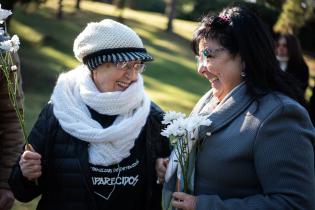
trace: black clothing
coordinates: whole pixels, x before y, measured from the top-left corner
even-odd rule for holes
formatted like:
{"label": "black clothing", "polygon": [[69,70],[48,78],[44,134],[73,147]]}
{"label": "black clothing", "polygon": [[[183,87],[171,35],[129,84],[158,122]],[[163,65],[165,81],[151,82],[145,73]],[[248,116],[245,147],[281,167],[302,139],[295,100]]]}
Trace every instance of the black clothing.
{"label": "black clothing", "polygon": [[[29,136],[29,142],[34,147],[35,151],[41,154],[42,158],[42,176],[38,179],[39,185],[37,186],[23,177],[18,162],[14,167],[12,171],[9,183],[15,196],[19,201],[28,202],[41,194],[42,196],[37,207],[38,210],[67,210],[71,209],[82,210],[97,210],[102,209],[97,204],[94,193],[88,160],[88,147],[89,143],[75,138],[64,131],[53,114],[53,104],[48,104],[42,111],[36,123]],[[145,147],[145,179],[144,186],[145,192],[140,195],[133,196],[143,197],[145,202],[144,205],[146,210],[161,210],[161,186],[156,184],[155,161],[157,157],[166,157],[169,153],[168,141],[160,135],[162,127],[161,122],[163,113],[156,105],[152,103],[150,113],[146,123],[137,140],[144,141]],[[97,121],[105,127],[109,126],[114,120],[115,116],[102,116],[96,112],[90,109],[92,118]],[[116,200],[118,202],[124,202],[125,197],[121,197]],[[111,207],[110,210],[115,210]]]}
{"label": "black clothing", "polygon": [[308,67],[305,62],[302,62],[296,63],[289,59],[287,67],[286,72],[290,73],[297,81],[297,84],[303,92],[303,94],[305,93],[306,89],[308,86],[309,75],[309,71]]}
{"label": "black clothing", "polygon": [[140,195],[144,195],[146,183],[145,166],[146,155],[145,154],[145,139],[140,137],[136,140],[135,145],[131,151],[131,155],[123,160],[118,164],[111,165],[106,167],[102,166],[98,166],[90,164],[91,171],[92,187],[97,204],[102,210],[111,209],[145,210],[145,197]]}
{"label": "black clothing", "polygon": [[312,122],[314,127],[315,127],[315,85],[312,89],[312,95],[309,102],[309,111]]}

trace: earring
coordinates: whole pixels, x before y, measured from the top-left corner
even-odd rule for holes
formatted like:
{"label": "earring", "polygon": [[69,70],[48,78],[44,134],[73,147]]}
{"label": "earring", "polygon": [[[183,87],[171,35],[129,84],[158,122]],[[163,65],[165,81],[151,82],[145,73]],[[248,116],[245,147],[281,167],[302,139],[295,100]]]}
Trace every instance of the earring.
{"label": "earring", "polygon": [[240,75],[241,77],[245,77],[246,75],[246,74],[243,70]]}

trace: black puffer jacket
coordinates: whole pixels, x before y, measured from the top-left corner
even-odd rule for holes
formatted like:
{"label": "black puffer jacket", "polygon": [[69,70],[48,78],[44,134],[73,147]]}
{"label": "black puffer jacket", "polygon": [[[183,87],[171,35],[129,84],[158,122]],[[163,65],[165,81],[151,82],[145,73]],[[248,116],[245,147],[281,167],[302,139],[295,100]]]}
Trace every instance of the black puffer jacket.
{"label": "black puffer jacket", "polygon": [[[18,163],[14,166],[9,183],[17,200],[24,202],[30,201],[39,195],[42,195],[37,208],[39,210],[68,210],[72,209],[81,210],[97,210],[98,208],[91,190],[91,180],[89,174],[88,151],[88,143],[77,139],[64,131],[59,124],[53,113],[53,104],[48,104],[43,110],[29,136],[29,143],[32,144],[35,150],[42,155],[43,174],[38,180],[38,185],[25,179],[22,174]],[[160,132],[162,127],[161,122],[163,113],[158,106],[152,103],[150,113],[145,126],[140,135],[145,135],[146,142],[147,164],[147,176],[148,182],[146,186],[146,210],[161,210],[161,186],[156,184],[155,161],[156,157],[164,157],[168,155],[169,151],[168,142],[165,138],[161,137]]]}

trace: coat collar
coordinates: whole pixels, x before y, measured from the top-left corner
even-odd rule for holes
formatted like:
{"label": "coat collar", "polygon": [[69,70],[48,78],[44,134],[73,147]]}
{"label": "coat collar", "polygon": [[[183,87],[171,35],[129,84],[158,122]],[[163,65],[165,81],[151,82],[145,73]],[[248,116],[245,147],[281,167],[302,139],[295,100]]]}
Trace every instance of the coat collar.
{"label": "coat collar", "polygon": [[[218,130],[227,124],[231,121],[246,109],[253,100],[254,99],[247,94],[247,87],[246,83],[243,83],[234,90],[228,96],[224,98],[222,104],[219,104],[217,108],[209,115],[208,119],[212,121],[212,124],[209,126],[201,126],[199,132],[199,138],[200,138],[206,135],[210,135],[214,132]],[[197,104],[192,113],[199,113],[205,105],[210,104],[213,97],[211,89],[209,92],[205,94]]]}

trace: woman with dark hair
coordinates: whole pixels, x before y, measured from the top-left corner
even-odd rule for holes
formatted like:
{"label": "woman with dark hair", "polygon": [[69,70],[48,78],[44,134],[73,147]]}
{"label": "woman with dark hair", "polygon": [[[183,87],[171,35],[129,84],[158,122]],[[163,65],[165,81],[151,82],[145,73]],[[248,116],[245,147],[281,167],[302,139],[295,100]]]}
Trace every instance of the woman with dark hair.
{"label": "woman with dark hair", "polygon": [[[203,96],[194,108],[192,114],[207,115],[212,122],[211,126],[200,126],[195,138],[197,142],[194,172],[194,181],[190,184],[188,193],[180,192],[174,192],[174,176],[159,177],[164,183],[164,197],[166,202],[169,191],[173,192],[171,205],[176,208],[187,210],[195,209],[202,210],[233,210],[238,209],[247,210],[251,209],[264,210],[315,209],[314,143],[315,139],[315,130],[304,107],[305,102],[297,87],[292,85],[291,80],[287,73],[281,71],[275,56],[272,38],[259,18],[253,13],[242,7],[225,8],[218,16],[205,16],[193,36],[192,47],[197,56],[198,66],[198,73],[206,78],[210,82],[212,89]],[[166,209],[169,203],[165,202]]]}
{"label": "woman with dark hair", "polygon": [[307,65],[304,59],[302,54],[302,50],[300,44],[298,40],[294,35],[288,34],[282,34],[284,35],[280,35],[277,41],[276,46],[276,54],[281,70],[287,72],[293,76],[296,79],[297,83],[296,85],[305,93],[306,89],[308,86],[309,74],[309,70]]}

